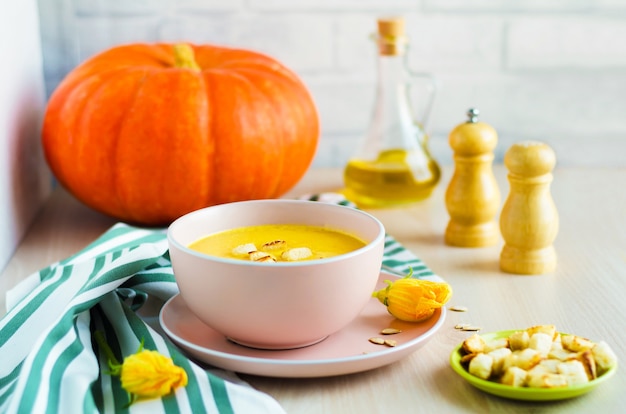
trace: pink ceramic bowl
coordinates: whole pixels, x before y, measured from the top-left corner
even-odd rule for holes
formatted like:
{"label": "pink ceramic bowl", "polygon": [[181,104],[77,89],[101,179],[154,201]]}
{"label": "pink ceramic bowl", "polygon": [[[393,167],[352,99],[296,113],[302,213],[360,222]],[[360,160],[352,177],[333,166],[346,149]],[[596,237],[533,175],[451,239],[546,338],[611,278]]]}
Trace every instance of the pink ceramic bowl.
{"label": "pink ceramic bowl", "polygon": [[[206,324],[235,342],[248,346],[266,349],[281,349],[302,347],[316,343],[347,326],[364,308],[376,286],[383,255],[385,230],[380,221],[365,212],[348,207],[319,202],[292,200],[253,200],[213,206],[190,213],[174,221],[168,229],[168,239],[174,274],[182,297],[192,312]],[[190,243],[215,232],[246,226],[278,223],[326,226],[355,234],[368,243],[365,247],[339,256],[306,261],[265,263],[214,257],[187,248]]]}

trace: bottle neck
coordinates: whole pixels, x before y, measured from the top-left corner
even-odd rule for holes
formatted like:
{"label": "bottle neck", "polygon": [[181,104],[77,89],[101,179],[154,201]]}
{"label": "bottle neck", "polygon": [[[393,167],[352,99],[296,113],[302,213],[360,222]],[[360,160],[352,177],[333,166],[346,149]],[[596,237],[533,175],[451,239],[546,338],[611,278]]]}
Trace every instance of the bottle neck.
{"label": "bottle neck", "polygon": [[408,81],[404,55],[378,55],[377,61],[378,75],[378,80],[379,86],[383,85],[392,88],[387,90],[388,93],[400,86],[405,85]]}
{"label": "bottle neck", "polygon": [[377,95],[377,104],[383,104],[387,101],[385,106],[390,109],[397,107],[397,105],[403,105],[408,103],[406,94],[408,86],[409,78],[408,72],[406,66],[406,53],[408,48],[408,44],[405,38],[393,38],[377,37],[377,44],[378,51],[377,58],[378,82]]}
{"label": "bottle neck", "polygon": [[378,75],[374,111],[369,133],[381,137],[383,147],[394,148],[403,148],[409,150],[416,148],[422,138],[421,133],[417,127],[412,113],[408,95],[409,81],[409,75],[405,63],[405,56],[401,54],[379,54],[377,58]]}

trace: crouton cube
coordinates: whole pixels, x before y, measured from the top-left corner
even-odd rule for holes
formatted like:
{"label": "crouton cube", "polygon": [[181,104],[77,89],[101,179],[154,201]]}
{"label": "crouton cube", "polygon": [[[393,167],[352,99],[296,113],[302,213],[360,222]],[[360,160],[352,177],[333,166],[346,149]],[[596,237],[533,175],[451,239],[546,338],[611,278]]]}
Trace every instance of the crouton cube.
{"label": "crouton cube", "polygon": [[558,368],[558,364],[562,362],[561,361],[552,359],[545,359],[541,361],[538,365],[545,369],[547,372],[554,373],[559,373]]}
{"label": "crouton cube", "polygon": [[588,376],[586,372],[585,368],[581,362],[577,360],[573,360],[565,362],[559,362],[557,368],[559,373],[566,376],[569,385],[574,385],[583,384],[589,382]]}
{"label": "crouton cube", "polygon": [[557,335],[557,333],[555,325],[547,324],[549,325],[539,325],[533,326],[527,329],[527,331],[529,335],[531,338],[533,334],[538,333],[544,333],[550,336],[551,340],[555,339]]}
{"label": "crouton cube", "polygon": [[512,351],[521,350],[527,348],[529,343],[529,335],[527,331],[519,331],[514,333],[509,336],[509,345]]}
{"label": "crouton cube", "polygon": [[470,361],[468,370],[470,374],[486,380],[492,375],[493,358],[488,355],[483,353],[479,353]]}
{"label": "crouton cube", "polygon": [[249,254],[249,253],[257,250],[254,244],[252,243],[249,243],[245,244],[239,245],[232,249],[232,253],[235,255],[244,256]]}
{"label": "crouton cube", "polygon": [[501,378],[500,383],[511,386],[516,387],[521,387],[525,386],[526,382],[527,371],[524,370],[518,367],[513,366],[507,369]]}
{"label": "crouton cube", "polygon": [[485,342],[484,353],[488,353],[497,349],[504,348],[509,348],[509,342],[508,338],[499,338],[501,339],[497,339],[486,341]]}
{"label": "crouton cube", "polygon": [[460,363],[465,366],[468,366],[469,362],[478,354],[471,353],[473,354],[467,354],[463,355],[460,359]]}
{"label": "crouton cube", "polygon": [[581,362],[585,369],[587,375],[590,380],[597,378],[597,370],[595,361],[591,350],[586,350],[577,354],[575,360]]}
{"label": "crouton cube", "polygon": [[529,377],[528,378],[530,381],[530,376],[536,377],[540,377],[549,374],[554,374],[558,372],[552,372],[550,368],[546,366],[539,364],[537,364],[527,371]]}
{"label": "crouton cube", "polygon": [[562,341],[563,348],[575,352],[579,352],[587,350],[593,348],[593,342],[585,338],[579,336],[573,335],[563,335],[561,338],[561,343]]}
{"label": "crouton cube", "polygon": [[529,344],[529,348],[537,350],[542,356],[546,357],[551,349],[552,343],[552,338],[549,334],[538,332],[530,336]]}
{"label": "crouton cube", "polygon": [[563,350],[563,347],[560,339],[560,335],[556,335],[558,339],[554,340],[553,341],[551,345],[551,350]]}
{"label": "crouton cube", "polygon": [[299,247],[297,248],[293,248],[289,249],[282,253],[282,258],[289,261],[294,261],[306,259],[312,256],[312,251],[307,247]]}
{"label": "crouton cube", "polygon": [[548,358],[554,359],[562,361],[566,361],[570,359],[575,358],[577,354],[573,352],[566,350],[562,348],[554,347],[552,347],[548,354]]}
{"label": "crouton cube", "polygon": [[599,373],[603,373],[613,367],[617,364],[617,357],[613,351],[607,343],[603,341],[599,341],[591,350],[592,354],[596,363]]}
{"label": "crouton cube", "polygon": [[465,353],[472,354],[476,354],[484,352],[485,346],[485,342],[483,338],[477,334],[473,334],[473,335],[465,339],[462,344],[462,348]]}
{"label": "crouton cube", "polygon": [[519,367],[518,365],[519,363],[518,359],[519,359],[518,355],[519,351],[515,351],[514,353],[512,350],[512,353],[504,357],[502,363],[502,371],[505,372],[510,368],[513,367]]}
{"label": "crouton cube", "polygon": [[541,370],[537,370],[537,372],[532,372],[532,370],[527,373],[527,386],[535,388],[554,388],[567,387],[568,383],[567,379],[565,375],[557,374],[546,372],[542,372]]}
{"label": "crouton cube", "polygon": [[527,348],[520,351],[516,351],[517,355],[517,366],[523,369],[528,370],[538,364],[543,358],[539,351],[531,348]]}
{"label": "crouton cube", "polygon": [[498,348],[486,354],[493,358],[492,375],[497,376],[502,375],[503,371],[503,364],[506,357],[512,353],[509,348]]}

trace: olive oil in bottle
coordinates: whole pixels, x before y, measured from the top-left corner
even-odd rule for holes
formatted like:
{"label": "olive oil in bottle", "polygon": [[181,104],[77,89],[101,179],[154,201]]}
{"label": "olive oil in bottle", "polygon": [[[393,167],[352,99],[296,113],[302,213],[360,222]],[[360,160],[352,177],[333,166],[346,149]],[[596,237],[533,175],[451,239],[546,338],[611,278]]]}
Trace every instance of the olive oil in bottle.
{"label": "olive oil in bottle", "polygon": [[[378,75],[376,101],[370,126],[357,152],[348,162],[344,170],[345,196],[362,208],[390,207],[412,203],[428,198],[440,179],[440,170],[438,164],[431,156],[428,150],[428,138],[421,123],[416,121],[410,109],[409,89],[417,76],[426,76],[411,74],[407,69],[405,60],[408,41],[404,33],[404,20],[400,18],[378,19],[378,32],[376,37],[378,50]],[[428,104],[424,105],[426,117],[431,105],[434,92],[434,81],[427,75],[430,85]]]}

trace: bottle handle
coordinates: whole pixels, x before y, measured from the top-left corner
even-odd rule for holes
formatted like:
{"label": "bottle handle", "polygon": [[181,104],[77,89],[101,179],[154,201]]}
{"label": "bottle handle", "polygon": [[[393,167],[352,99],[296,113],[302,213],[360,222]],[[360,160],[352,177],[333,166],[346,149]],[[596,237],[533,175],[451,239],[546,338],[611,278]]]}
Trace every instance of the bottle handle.
{"label": "bottle handle", "polygon": [[430,73],[409,71],[412,87],[419,80],[423,82],[421,99],[412,99],[413,102],[422,102],[421,109],[416,109],[416,119],[425,131],[426,129],[432,113],[436,97],[439,91],[439,82],[437,78]]}

